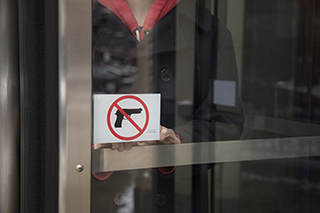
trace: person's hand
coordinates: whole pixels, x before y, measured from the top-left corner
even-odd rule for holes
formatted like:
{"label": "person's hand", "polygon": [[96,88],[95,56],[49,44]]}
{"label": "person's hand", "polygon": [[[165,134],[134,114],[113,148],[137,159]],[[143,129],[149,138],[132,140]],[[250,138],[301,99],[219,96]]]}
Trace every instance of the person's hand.
{"label": "person's hand", "polygon": [[[180,143],[180,140],[176,135],[174,131],[163,126],[160,126],[160,139],[157,141],[148,141],[138,142],[112,143],[98,144],[94,144],[93,147],[95,149],[106,148],[110,148],[113,150],[119,150],[117,151],[122,152],[125,150],[131,150],[133,146],[137,145],[141,146],[146,145],[167,144],[176,144]],[[111,171],[112,172],[108,172],[94,173],[93,176],[94,176],[99,180],[105,180],[111,176],[113,172]],[[163,167],[157,168],[164,174],[168,174],[172,173],[175,169],[174,165],[173,167]]]}
{"label": "person's hand", "polygon": [[180,139],[176,136],[175,132],[171,129],[169,129],[163,126],[160,126],[160,139],[157,141],[149,141],[137,142],[137,145],[141,146],[146,145],[157,145],[174,144],[178,144],[180,143]]}
{"label": "person's hand", "polygon": [[162,144],[179,144],[180,142],[180,140],[172,129],[169,129],[163,126],[160,126],[160,138],[159,143]]}
{"label": "person's hand", "polygon": [[136,142],[127,142],[123,143],[122,142],[118,143],[112,143],[98,144],[94,144],[94,149],[107,148],[111,148],[113,150],[118,150],[119,152],[123,152],[125,150],[131,150],[134,145],[136,145]]}
{"label": "person's hand", "polygon": [[106,148],[110,148],[113,150],[119,150],[117,151],[122,152],[125,150],[131,150],[133,146],[137,145],[141,146],[150,145],[157,145],[172,144],[176,144],[180,143],[180,139],[176,136],[175,132],[171,129],[169,129],[163,126],[160,126],[160,139],[157,141],[146,141],[138,142],[112,143],[98,144],[94,144],[94,149]]}

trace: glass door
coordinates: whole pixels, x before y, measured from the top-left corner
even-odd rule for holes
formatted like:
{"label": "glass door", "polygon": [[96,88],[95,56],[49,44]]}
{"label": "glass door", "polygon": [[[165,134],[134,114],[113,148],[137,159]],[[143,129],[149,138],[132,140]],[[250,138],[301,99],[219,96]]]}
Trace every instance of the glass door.
{"label": "glass door", "polygon": [[144,2],[111,0],[88,1],[82,0],[75,5],[68,1],[61,1],[59,7],[59,96],[60,152],[59,162],[59,207],[61,211],[94,212],[300,212],[316,212],[320,207],[316,201],[319,195],[317,168],[320,153],[319,102],[318,48],[319,6],[316,1],[230,1],[219,0],[213,1],[149,1]]}
{"label": "glass door", "polygon": [[[223,23],[213,16],[209,10],[192,1],[184,0],[182,1],[151,1],[147,9],[131,1],[104,1],[94,2],[92,18],[93,74],[93,139],[95,149],[93,155],[93,167],[91,207],[93,212],[206,212],[213,210],[213,191],[214,163],[202,164],[195,159],[208,160],[201,155],[213,156],[212,152],[205,153],[201,152],[202,147],[215,141],[232,140],[239,140],[245,116],[241,107],[237,67],[231,33]],[[184,144],[187,154],[183,160],[177,155]],[[140,19],[139,12],[146,12],[145,19]],[[152,105],[156,100],[160,110]]]}

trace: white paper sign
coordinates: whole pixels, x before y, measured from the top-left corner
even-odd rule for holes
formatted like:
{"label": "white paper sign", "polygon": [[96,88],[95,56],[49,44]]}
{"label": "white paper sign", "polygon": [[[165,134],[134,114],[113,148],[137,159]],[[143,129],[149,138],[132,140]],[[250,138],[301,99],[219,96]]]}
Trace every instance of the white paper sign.
{"label": "white paper sign", "polygon": [[128,95],[94,95],[94,144],[104,143],[125,142],[140,141],[155,140],[159,140],[160,124],[160,94],[132,94]]}

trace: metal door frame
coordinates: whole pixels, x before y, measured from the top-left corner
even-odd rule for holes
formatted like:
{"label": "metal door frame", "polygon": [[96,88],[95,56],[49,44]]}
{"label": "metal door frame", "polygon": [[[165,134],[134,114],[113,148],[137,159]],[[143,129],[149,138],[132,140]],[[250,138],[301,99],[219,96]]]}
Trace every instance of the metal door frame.
{"label": "metal door frame", "polygon": [[0,49],[0,187],[0,212],[18,212],[20,199],[19,197],[20,189],[20,137],[19,130],[20,132],[19,119],[20,115],[19,98],[19,59],[18,14],[17,1],[4,0],[0,2],[0,30],[1,28]]}
{"label": "metal door frame", "polygon": [[59,55],[59,212],[90,212],[91,164],[92,115],[91,69],[92,69],[91,61],[92,57],[91,49],[92,19],[92,4],[91,0],[59,0],[58,15],[59,31],[58,29]]}

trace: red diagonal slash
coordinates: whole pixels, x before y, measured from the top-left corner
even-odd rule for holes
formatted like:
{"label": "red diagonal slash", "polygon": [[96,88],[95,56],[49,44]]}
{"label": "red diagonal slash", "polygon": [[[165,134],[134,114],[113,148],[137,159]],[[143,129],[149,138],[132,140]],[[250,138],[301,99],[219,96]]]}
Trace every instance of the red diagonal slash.
{"label": "red diagonal slash", "polygon": [[136,129],[140,132],[143,130],[132,120],[132,119],[120,106],[116,103],[114,106],[125,116]]}

